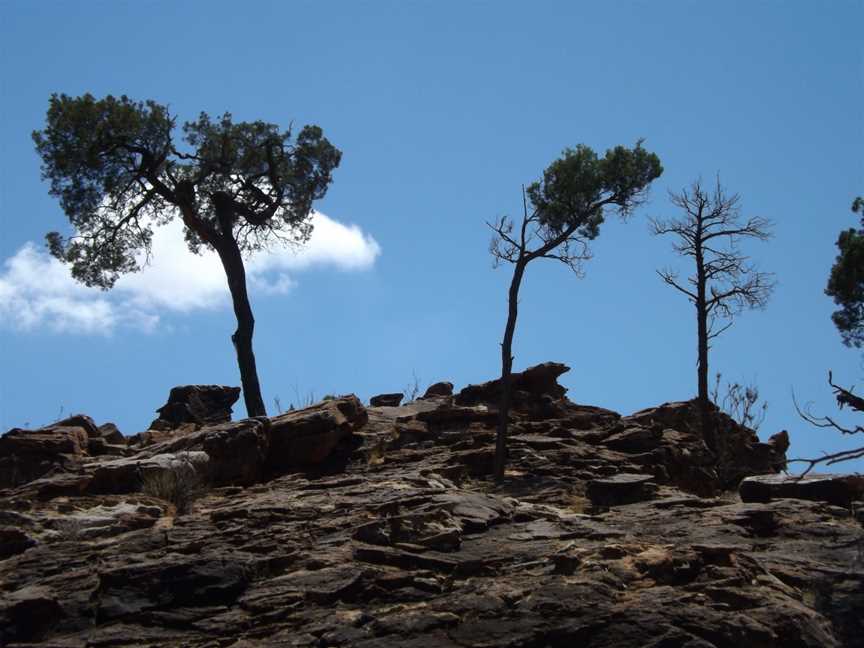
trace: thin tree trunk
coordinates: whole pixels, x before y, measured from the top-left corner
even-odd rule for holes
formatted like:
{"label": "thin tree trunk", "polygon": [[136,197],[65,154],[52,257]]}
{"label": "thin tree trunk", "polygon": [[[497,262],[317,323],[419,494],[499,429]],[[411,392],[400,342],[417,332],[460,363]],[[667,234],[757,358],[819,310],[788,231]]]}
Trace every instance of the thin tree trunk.
{"label": "thin tree trunk", "polygon": [[266,409],[261,394],[252,342],[254,330],[254,319],[247,291],[245,269],[239,248],[233,237],[225,237],[218,250],[227,278],[237,322],[237,329],[231,337],[236,352],[245,404],[248,417],[266,416]]}
{"label": "thin tree trunk", "polygon": [[698,353],[697,357],[698,399],[701,426],[706,443],[712,451],[717,451],[717,441],[715,437],[710,408],[708,377],[708,341],[706,280],[704,266],[703,251],[699,242],[701,235],[701,226],[697,231],[697,246],[695,255],[697,270],[697,298],[696,302],[697,320]]}
{"label": "thin tree trunk", "polygon": [[508,422],[511,401],[512,345],[518,312],[518,294],[524,273],[526,262],[520,259],[516,262],[508,296],[508,316],[501,348],[502,357],[501,388],[501,393],[494,462],[494,476],[496,483],[503,483],[506,461],[506,442]]}

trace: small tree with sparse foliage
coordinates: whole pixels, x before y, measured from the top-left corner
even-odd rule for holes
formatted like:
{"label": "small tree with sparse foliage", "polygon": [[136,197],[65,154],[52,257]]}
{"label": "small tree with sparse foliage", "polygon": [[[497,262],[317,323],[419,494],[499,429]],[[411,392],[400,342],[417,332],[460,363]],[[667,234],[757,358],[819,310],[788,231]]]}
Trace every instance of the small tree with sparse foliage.
{"label": "small tree with sparse foliage", "polygon": [[642,148],[640,141],[633,149],[619,146],[609,150],[600,158],[589,146],[579,145],[574,149],[568,149],[544,171],[543,179],[523,190],[523,216],[518,230],[507,216],[488,224],[494,233],[490,249],[496,264],[503,262],[511,263],[514,268],[508,294],[508,315],[501,347],[501,396],[496,441],[494,475],[497,482],[503,481],[506,461],[506,436],[511,401],[512,347],[518,310],[519,289],[528,263],[537,259],[549,259],[561,262],[581,276],[582,263],[590,257],[588,242],[596,237],[608,209],[613,209],[623,216],[629,215],[641,202],[650,183],[662,174],[662,167],[658,157]]}

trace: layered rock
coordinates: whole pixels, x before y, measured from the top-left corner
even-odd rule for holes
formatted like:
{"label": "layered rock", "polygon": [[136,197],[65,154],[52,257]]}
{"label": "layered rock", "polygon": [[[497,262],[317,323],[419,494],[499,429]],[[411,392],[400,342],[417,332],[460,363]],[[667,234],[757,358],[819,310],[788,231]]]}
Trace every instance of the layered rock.
{"label": "layered rock", "polygon": [[231,421],[232,407],[239,397],[241,388],[213,385],[187,385],[172,388],[166,404],[156,410],[160,416],[150,424],[150,429],[159,431],[174,430],[182,426],[191,425],[197,427]]}
{"label": "layered rock", "polygon": [[786,475],[764,475],[748,477],[741,482],[739,489],[741,499],[745,502],[768,502],[772,500],[789,498],[821,501],[848,508],[856,502],[864,500],[864,475],[813,474],[802,476]]}
{"label": "layered rock", "polygon": [[[808,501],[776,487],[758,501],[744,502],[726,487],[743,475],[742,495],[753,474],[774,472],[782,459],[782,439],[763,445],[750,431],[729,427],[728,461],[737,456],[743,468],[727,472],[706,448],[690,403],[669,404],[627,416],[566,401],[562,387],[545,379],[564,365],[526,371],[537,380],[519,378],[522,396],[512,414],[508,473],[503,487],[490,482],[496,416],[495,382],[398,406],[382,405],[365,410],[355,397],[344,397],[280,416],[176,430],[173,436],[123,457],[87,457],[79,471],[25,483],[0,494],[0,645],[233,646],[524,648],[579,645],[587,647],[864,646],[864,568],[858,559],[864,545],[861,521],[818,491]],[[208,467],[216,484],[183,516],[167,501],[129,489],[128,483],[94,486],[98,471],[169,471],[180,460]]]}
{"label": "layered rock", "polygon": [[38,430],[11,429],[0,438],[0,488],[16,486],[30,482],[52,472],[61,471],[75,464],[88,453],[88,435],[86,429],[80,426],[52,425]]}
{"label": "layered rock", "polygon": [[400,393],[389,393],[376,395],[370,398],[370,406],[375,407],[398,407],[404,397],[404,393],[398,392]]}

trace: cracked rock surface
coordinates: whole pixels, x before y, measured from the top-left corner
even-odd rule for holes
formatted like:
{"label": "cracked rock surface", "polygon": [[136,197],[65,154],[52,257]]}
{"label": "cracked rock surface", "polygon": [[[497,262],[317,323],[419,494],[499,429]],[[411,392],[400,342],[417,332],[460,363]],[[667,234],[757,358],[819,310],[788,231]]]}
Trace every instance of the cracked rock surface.
{"label": "cracked rock surface", "polygon": [[[692,403],[670,403],[629,416],[568,401],[556,379],[567,367],[549,363],[528,370],[518,378],[506,483],[498,488],[490,481],[495,423],[495,381],[456,392],[441,387],[414,402],[366,407],[350,395],[281,416],[167,430],[162,437],[118,445],[114,427],[110,444],[123,452],[91,454],[86,441],[109,434],[86,418],[37,431],[18,430],[0,449],[0,465],[18,468],[0,489],[0,646],[220,646],[528,648],[649,646],[659,648],[864,646],[864,531],[856,508],[864,493],[861,480],[826,476],[833,484],[788,486],[776,473],[784,466],[785,438],[765,442],[718,414],[725,440],[717,457],[706,448]],[[185,513],[146,486],[154,476],[171,474],[181,463],[210,482]]]}

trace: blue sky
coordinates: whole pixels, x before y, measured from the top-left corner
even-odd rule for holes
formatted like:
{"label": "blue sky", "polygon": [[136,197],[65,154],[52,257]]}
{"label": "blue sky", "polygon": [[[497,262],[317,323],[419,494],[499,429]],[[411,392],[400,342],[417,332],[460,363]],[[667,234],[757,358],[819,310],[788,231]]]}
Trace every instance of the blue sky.
{"label": "blue sky", "polygon": [[485,221],[520,211],[520,185],[535,180],[564,147],[585,143],[599,150],[640,139],[661,157],[666,173],[653,185],[650,202],[627,223],[605,222],[582,280],[554,262],[531,264],[524,284],[514,350],[516,369],[553,359],[573,367],[563,380],[573,400],[626,412],[691,396],[695,390],[695,322],[692,306],[656,277],[658,266],[686,267],[665,241],[648,235],[647,216],[675,216],[666,193],[719,172],[726,188],[741,195],[744,212],[775,221],[774,240],[745,248],[764,270],[774,272],[779,285],[765,312],[745,312],[714,346],[711,367],[730,379],[756,382],[770,404],[762,436],[788,428],[796,457],[853,446],[833,432],[814,430],[799,420],[792,406],[792,390],[816,412],[836,412],[826,380],[829,368],[844,385],[862,381],[861,353],[843,347],[830,319],[832,303],[823,293],[839,230],[854,225],[850,201],[864,190],[862,162],[864,87],[860,35],[864,6],[861,1],[805,2],[249,2],[38,2],[1,0],[0,5],[0,220],[0,342],[0,422],[2,428],[49,423],[61,409],[116,422],[127,435],[145,429],[173,385],[195,383],[240,384],[229,336],[235,326],[218,266],[196,259],[167,240],[151,269],[108,293],[92,293],[72,284],[44,257],[43,234],[64,227],[64,216],[42,181],[29,133],[42,126],[50,93],[120,95],[166,103],[182,122],[204,111],[284,124],[318,123],[344,156],[324,201],[313,249],[296,257],[283,253],[254,262],[252,297],[257,323],[255,344],[265,400],[271,410],[309,394],[356,392],[361,397],[404,388],[416,373],[423,386],[446,378],[459,387],[497,375],[510,268],[492,269]]}

